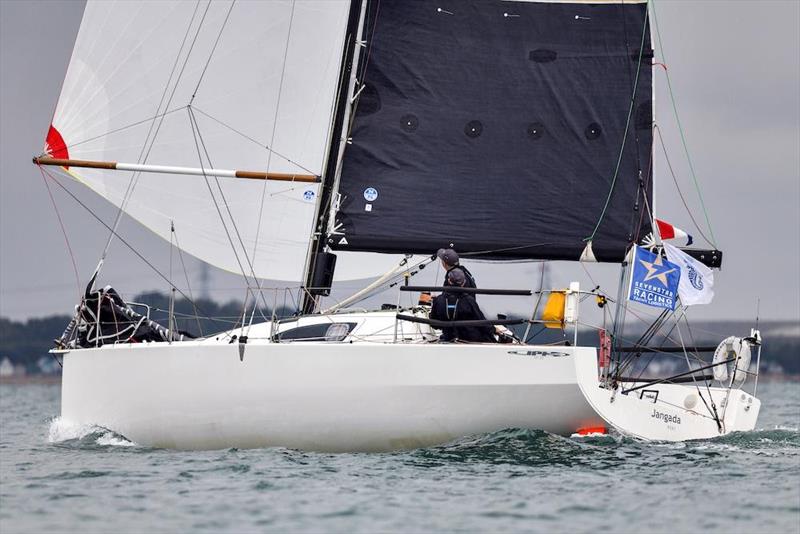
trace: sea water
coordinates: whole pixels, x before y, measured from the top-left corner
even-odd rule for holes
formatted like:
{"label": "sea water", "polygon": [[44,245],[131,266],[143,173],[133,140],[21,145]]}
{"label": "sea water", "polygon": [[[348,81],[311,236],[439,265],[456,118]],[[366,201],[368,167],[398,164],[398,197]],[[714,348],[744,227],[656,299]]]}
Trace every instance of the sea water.
{"label": "sea water", "polygon": [[60,387],[37,385],[0,386],[0,532],[82,532],[320,532],[528,531],[537,532],[800,532],[800,383],[763,383],[759,388],[762,408],[757,430],[711,440],[682,443],[642,443],[617,437],[567,438],[536,431],[510,429],[486,435],[473,436],[439,447],[384,454],[319,454],[279,448],[191,452],[145,448],[103,429],[69,427],[58,420]]}

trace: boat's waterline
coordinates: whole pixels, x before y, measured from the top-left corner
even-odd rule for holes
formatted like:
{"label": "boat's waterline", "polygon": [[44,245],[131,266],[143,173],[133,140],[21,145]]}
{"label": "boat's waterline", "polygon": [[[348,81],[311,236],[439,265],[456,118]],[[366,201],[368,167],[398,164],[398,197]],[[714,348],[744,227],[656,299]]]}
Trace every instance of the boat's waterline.
{"label": "boat's waterline", "polygon": [[568,436],[580,428],[602,426],[603,422],[587,402],[576,381],[575,357],[596,358],[593,348],[504,345],[388,344],[354,343],[248,343],[241,358],[239,344],[187,342],[170,344],[121,345],[74,351],[64,355],[62,419],[75,424],[94,424],[112,430],[141,445],[185,449],[248,448],[278,446],[321,451],[386,451],[434,445],[469,435],[513,427],[539,429]]}

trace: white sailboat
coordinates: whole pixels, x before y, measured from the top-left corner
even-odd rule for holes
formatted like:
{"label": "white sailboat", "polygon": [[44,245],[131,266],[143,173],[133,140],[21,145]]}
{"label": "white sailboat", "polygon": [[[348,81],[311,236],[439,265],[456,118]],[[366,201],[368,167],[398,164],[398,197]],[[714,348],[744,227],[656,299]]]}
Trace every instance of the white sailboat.
{"label": "white sailboat", "polygon": [[[754,428],[758,399],[740,396],[740,380],[716,387],[650,381],[624,382],[616,330],[609,365],[598,370],[596,347],[576,346],[582,291],[576,282],[547,302],[548,317],[482,323],[546,323],[576,330],[572,342],[557,345],[440,343],[426,306],[368,312],[333,306],[320,313],[333,281],[381,276],[345,304],[411,275],[431,260],[408,258],[454,244],[466,256],[496,260],[565,259],[622,263],[625,275],[627,250],[652,227],[652,71],[647,2],[390,2],[299,0],[282,2],[88,2],[43,154],[33,161],[61,169],[182,250],[220,268],[241,274],[250,288],[251,321],[231,331],[191,341],[136,314],[110,290],[92,290],[106,252],[56,353],[63,358],[62,419],[71,423],[100,425],[143,445],[186,449],[279,446],[335,451],[377,451],[433,445],[468,435],[512,427],[535,428],[566,435],[611,427],[644,439],[692,439]],[[302,299],[299,317],[252,324],[256,306],[271,304],[263,279],[299,281]],[[665,402],[681,413],[669,418],[670,433],[638,421]],[[624,298],[617,298],[618,325],[624,320]],[[117,235],[119,216],[111,227],[109,242]]]}

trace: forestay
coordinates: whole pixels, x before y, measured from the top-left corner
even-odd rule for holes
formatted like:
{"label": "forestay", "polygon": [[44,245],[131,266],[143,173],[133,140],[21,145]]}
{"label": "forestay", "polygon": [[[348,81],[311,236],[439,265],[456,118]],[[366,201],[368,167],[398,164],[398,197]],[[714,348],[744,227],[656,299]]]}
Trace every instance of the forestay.
{"label": "forestay", "polygon": [[[320,176],[325,159],[349,5],[348,1],[188,2],[158,0],[153,2],[88,1],[45,149],[54,157],[202,168],[239,169]],[[232,272],[251,274],[248,257],[258,277],[285,280],[300,280],[308,245],[318,191],[316,184],[165,174],[148,174],[72,167],[69,174],[115,204],[163,238],[169,239],[172,222],[181,248],[205,261]],[[130,182],[133,187],[126,203],[125,196]]]}
{"label": "forestay", "polygon": [[340,182],[341,205],[329,243],[339,250],[428,253],[451,243],[462,253],[493,251],[484,257],[578,259],[590,235],[599,261],[622,261],[627,245],[650,231],[648,207],[652,194],[649,177],[652,136],[652,55],[645,2],[536,2],[443,0],[439,2],[385,2],[370,11],[366,36],[370,46],[362,74],[363,85],[353,123],[352,142],[345,154]]}

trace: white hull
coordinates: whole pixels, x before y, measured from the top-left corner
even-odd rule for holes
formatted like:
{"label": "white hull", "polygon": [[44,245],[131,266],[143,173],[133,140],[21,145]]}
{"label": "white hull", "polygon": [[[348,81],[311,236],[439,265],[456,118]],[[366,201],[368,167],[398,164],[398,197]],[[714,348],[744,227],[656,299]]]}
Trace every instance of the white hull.
{"label": "white hull", "polygon": [[388,451],[440,444],[467,435],[490,432],[511,427],[537,429],[567,435],[586,427],[604,426],[583,395],[576,381],[575,358],[595,359],[596,350],[589,348],[482,345],[352,343],[291,343],[249,342],[240,361],[240,344],[202,341],[167,344],[129,344],[71,351],[63,356],[62,419],[70,423],[100,425],[145,446],[185,449],[249,448],[275,446],[322,451]]}
{"label": "white hull", "polygon": [[718,387],[705,388],[705,382],[699,382],[699,389],[692,383],[676,384],[654,384],[626,394],[621,393],[625,389],[630,389],[644,384],[628,382],[615,390],[603,388],[598,378],[597,358],[581,355],[575,360],[578,380],[582,391],[596,412],[612,427],[622,434],[641,439],[659,441],[681,441],[697,439],[708,439],[739,431],[752,431],[755,427],[760,408],[760,401],[743,390]]}

